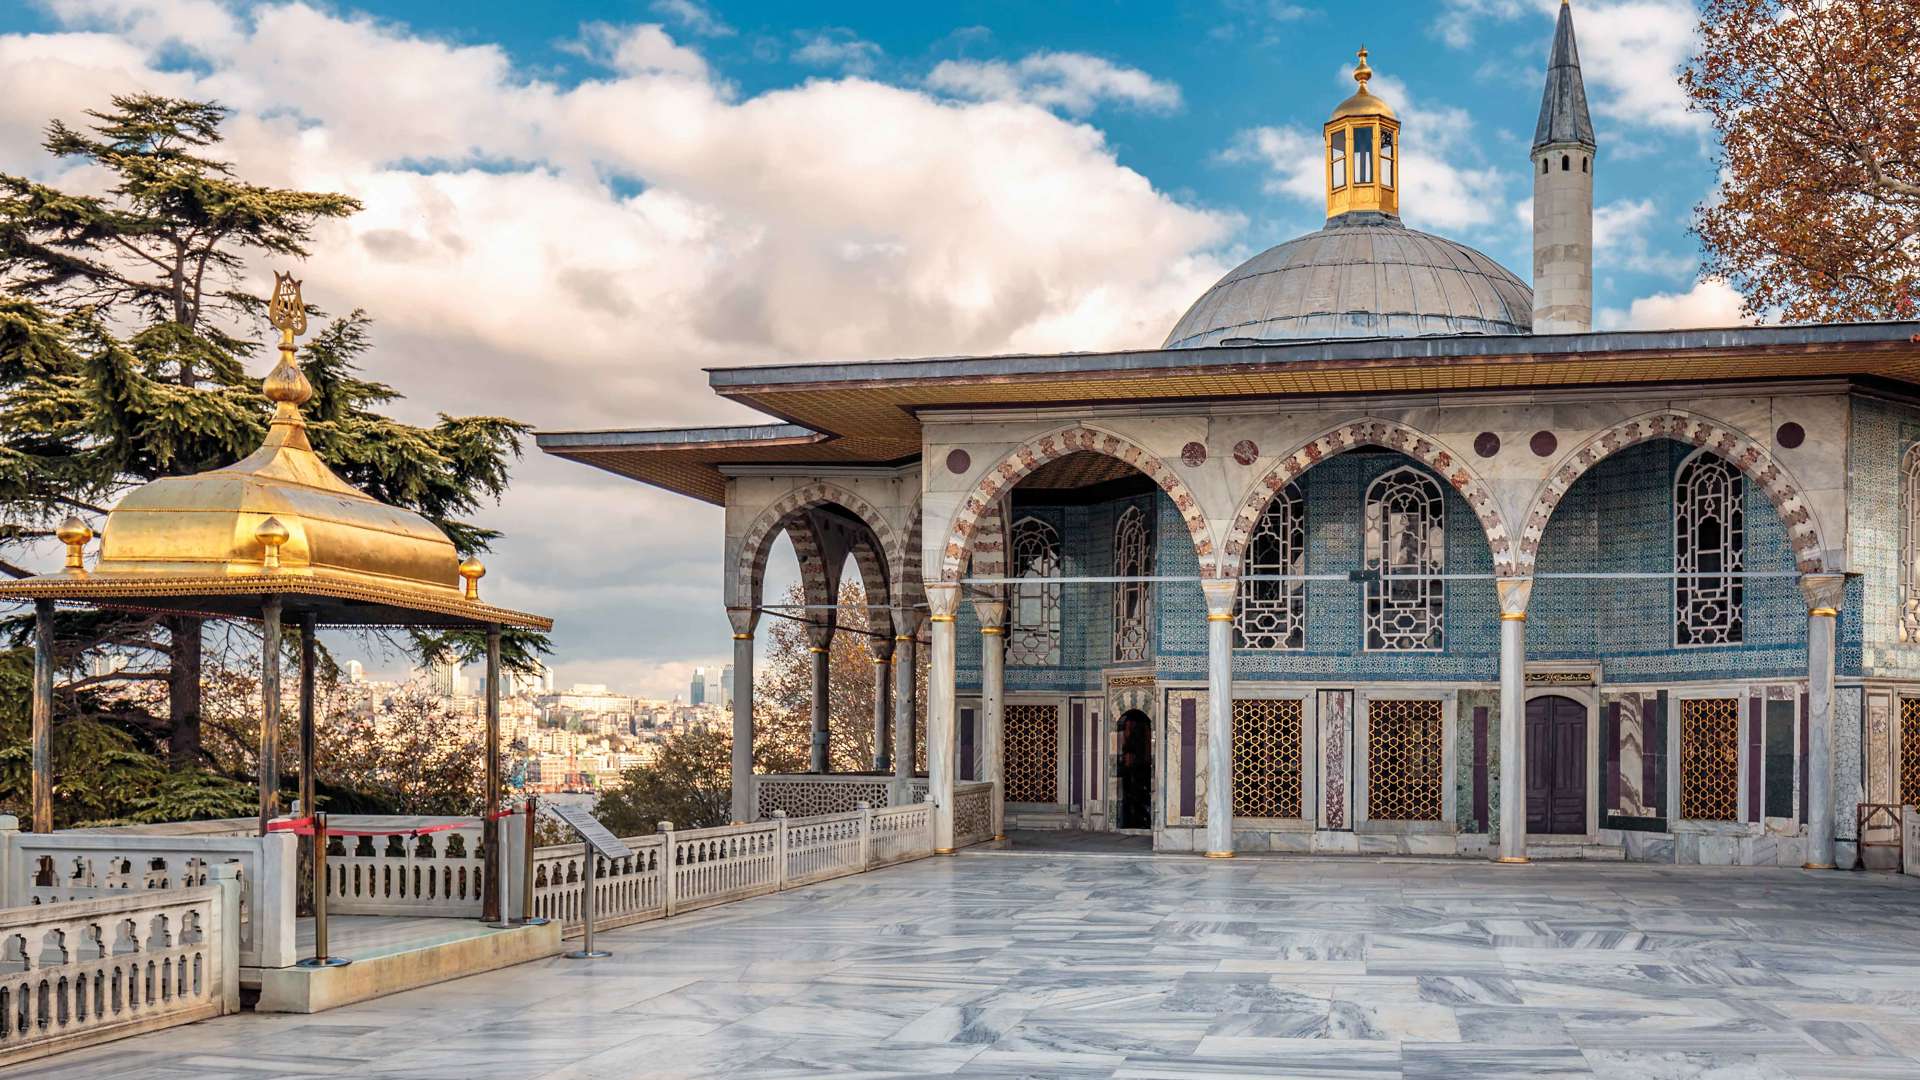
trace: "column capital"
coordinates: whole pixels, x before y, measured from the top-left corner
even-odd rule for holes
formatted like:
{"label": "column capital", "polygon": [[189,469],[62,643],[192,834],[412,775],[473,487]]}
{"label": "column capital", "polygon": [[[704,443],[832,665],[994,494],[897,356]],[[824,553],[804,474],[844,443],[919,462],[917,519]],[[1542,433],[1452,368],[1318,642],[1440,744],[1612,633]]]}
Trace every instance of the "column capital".
{"label": "column capital", "polygon": [[893,625],[896,640],[912,640],[926,621],[927,614],[914,607],[908,606],[897,606],[892,609]]}
{"label": "column capital", "polygon": [[1209,620],[1224,621],[1232,617],[1238,582],[1236,578],[1208,578],[1200,582],[1207,607]]}
{"label": "column capital", "polygon": [[1810,616],[1835,617],[1843,603],[1846,575],[1834,573],[1814,573],[1802,575],[1800,579],[1800,587],[1807,605]]}
{"label": "column capital", "polygon": [[807,626],[806,633],[813,651],[818,652],[826,652],[830,647],[837,627],[832,622],[824,623],[810,621]]}
{"label": "column capital", "polygon": [[759,609],[752,607],[730,607],[726,609],[728,618],[736,638],[751,637],[755,630],[760,616]]}
{"label": "column capital", "polygon": [[884,664],[889,663],[893,655],[895,646],[894,639],[890,636],[875,636],[868,639],[870,654],[875,664]]}
{"label": "column capital", "polygon": [[1528,577],[1503,577],[1497,579],[1496,586],[1501,618],[1505,620],[1521,621],[1525,619],[1535,578]]}
{"label": "column capital", "polygon": [[930,618],[936,621],[951,621],[957,608],[960,595],[960,587],[958,582],[929,582],[925,586]]}
{"label": "column capital", "polygon": [[999,632],[1003,629],[1007,616],[1007,605],[1002,599],[975,597],[972,602],[983,632]]}

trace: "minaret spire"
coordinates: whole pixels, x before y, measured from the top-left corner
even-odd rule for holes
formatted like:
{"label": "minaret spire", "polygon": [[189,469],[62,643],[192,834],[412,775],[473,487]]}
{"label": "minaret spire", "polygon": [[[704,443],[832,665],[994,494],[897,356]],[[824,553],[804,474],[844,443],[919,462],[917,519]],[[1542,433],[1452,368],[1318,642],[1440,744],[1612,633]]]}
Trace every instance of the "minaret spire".
{"label": "minaret spire", "polygon": [[1529,164],[1534,177],[1534,306],[1533,329],[1535,333],[1579,333],[1591,330],[1593,306],[1592,279],[1593,186],[1597,146],[1584,88],[1570,2],[1562,0]]}

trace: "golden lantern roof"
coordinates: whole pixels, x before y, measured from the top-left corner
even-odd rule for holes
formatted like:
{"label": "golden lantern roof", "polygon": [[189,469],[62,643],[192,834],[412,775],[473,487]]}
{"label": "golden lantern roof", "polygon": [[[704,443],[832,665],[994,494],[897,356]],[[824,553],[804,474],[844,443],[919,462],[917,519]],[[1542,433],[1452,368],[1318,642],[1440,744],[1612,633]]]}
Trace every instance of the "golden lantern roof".
{"label": "golden lantern roof", "polygon": [[1330,120],[1337,120],[1354,116],[1379,116],[1392,119],[1397,117],[1391,106],[1382,99],[1371,93],[1368,84],[1374,73],[1368,63],[1368,51],[1363,47],[1357,51],[1358,65],[1353,73],[1359,88],[1355,93],[1336,107]]}
{"label": "golden lantern roof", "polygon": [[295,339],[306,323],[298,281],[278,273],[269,316],[281,335],[279,361],[263,382],[263,393],[276,407],[263,446],[239,462],[200,474],[156,479],[128,493],[107,516],[98,559],[90,571],[79,557],[85,525],[59,530],[70,554],[65,572],[0,585],[0,599],[36,597],[217,614],[253,614],[266,595],[282,595],[323,622],[434,625],[502,624],[546,628],[550,620],[480,604],[475,586],[463,587],[460,555],[443,531],[414,511],[382,503],[341,480],[313,451],[299,407],[312,397],[312,386],[294,362]]}

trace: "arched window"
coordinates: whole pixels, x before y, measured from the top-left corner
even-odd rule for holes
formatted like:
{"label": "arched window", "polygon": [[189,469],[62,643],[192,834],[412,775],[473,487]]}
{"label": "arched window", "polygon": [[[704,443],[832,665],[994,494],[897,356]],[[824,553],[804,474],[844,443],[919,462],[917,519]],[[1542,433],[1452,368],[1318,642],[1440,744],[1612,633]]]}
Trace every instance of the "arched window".
{"label": "arched window", "polygon": [[[1013,587],[1012,619],[1008,641],[1007,663],[1020,666],[1054,666],[1060,662],[1062,585],[1054,583],[1018,584]],[[1013,576],[1017,578],[1058,578],[1061,570],[1061,543],[1058,531],[1040,518],[1028,516],[1016,521],[1013,528],[1011,549]]]}
{"label": "arched window", "polygon": [[1570,171],[1570,155],[1563,155],[1561,164],[1563,172]]}
{"label": "arched window", "polygon": [[[1236,648],[1260,650],[1298,650],[1304,648],[1305,592],[1303,581],[1243,580],[1236,598],[1235,627]],[[1244,574],[1248,578],[1266,575],[1300,575],[1306,572],[1305,500],[1297,484],[1289,483],[1271,499],[1248,541]]]}
{"label": "arched window", "polygon": [[[1113,658],[1118,663],[1146,661],[1149,657],[1151,586],[1147,581],[1125,581],[1116,583],[1114,595]],[[1114,534],[1114,576],[1124,578],[1144,578],[1152,574],[1152,554],[1151,531],[1146,512],[1137,504],[1123,510],[1116,523]]]}
{"label": "arched window", "polygon": [[1703,646],[1738,644],[1743,640],[1744,585],[1741,576],[1744,551],[1744,478],[1728,461],[1702,450],[1687,460],[1678,472],[1674,490],[1675,538],[1674,556],[1677,646]]}
{"label": "arched window", "polygon": [[1543,158],[1541,164],[1541,171],[1543,175],[1550,173],[1550,162],[1548,158]]}
{"label": "arched window", "polygon": [[1589,172],[1589,158],[1583,155],[1582,162],[1582,169],[1583,173]]}
{"label": "arched window", "polygon": [[1907,449],[1901,465],[1900,517],[1901,523],[1901,556],[1900,575],[1901,601],[1899,638],[1902,643],[1920,643],[1920,442]]}
{"label": "arched window", "polygon": [[1365,588],[1365,648],[1376,651],[1441,650],[1444,645],[1444,582],[1431,575],[1443,573],[1445,561],[1444,499],[1439,485],[1428,475],[1411,467],[1401,467],[1380,477],[1368,488],[1366,500],[1365,567],[1370,572]]}
{"label": "arched window", "polygon": [[1336,131],[1331,136],[1329,152],[1330,187],[1335,190],[1344,188],[1347,184],[1346,131]]}

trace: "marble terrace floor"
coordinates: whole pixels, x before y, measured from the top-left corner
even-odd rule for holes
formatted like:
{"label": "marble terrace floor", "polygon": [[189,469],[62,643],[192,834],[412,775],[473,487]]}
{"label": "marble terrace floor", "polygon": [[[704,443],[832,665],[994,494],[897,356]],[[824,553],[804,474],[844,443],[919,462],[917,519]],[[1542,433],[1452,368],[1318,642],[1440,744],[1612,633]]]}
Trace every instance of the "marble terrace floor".
{"label": "marble terrace floor", "polygon": [[307,1017],[244,1015],[166,1031],[16,1069],[10,1077],[237,1078],[332,1076],[357,1078],[902,1077],[1184,1078],[1213,1077],[1463,1078],[1467,1077],[1920,1078],[1920,880],[1880,875],[1560,862],[1512,869],[1459,861],[1247,858],[1233,862],[978,852],[925,861],[600,936],[615,956],[594,963],[553,959]]}

